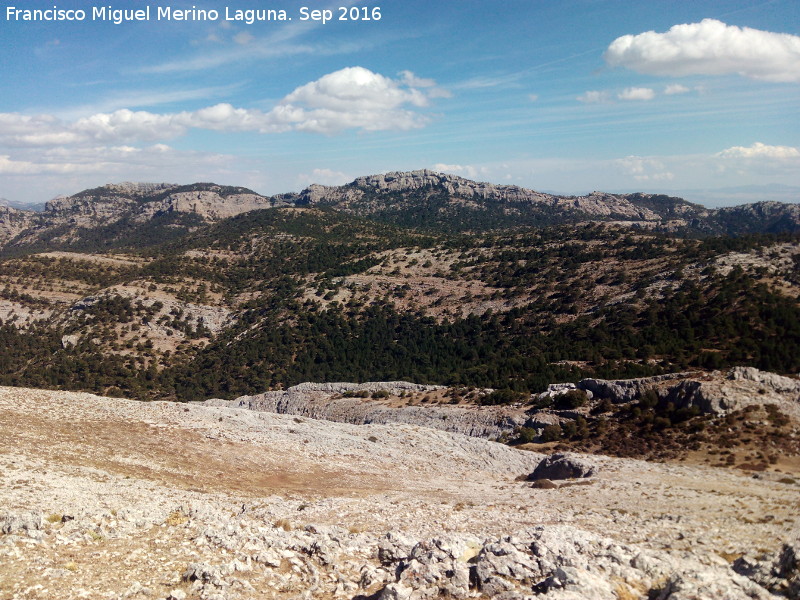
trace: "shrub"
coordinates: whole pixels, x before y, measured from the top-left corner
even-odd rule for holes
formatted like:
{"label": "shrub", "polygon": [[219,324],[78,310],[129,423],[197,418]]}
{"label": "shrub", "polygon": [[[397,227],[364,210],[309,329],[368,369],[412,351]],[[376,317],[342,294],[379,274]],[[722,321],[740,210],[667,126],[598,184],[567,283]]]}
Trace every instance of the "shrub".
{"label": "shrub", "polygon": [[670,418],[658,416],[654,418],[653,423],[654,428],[659,430],[670,427],[672,424]]}
{"label": "shrub", "polygon": [[560,409],[574,409],[585,405],[588,401],[588,397],[585,391],[576,389],[574,389],[560,395],[556,399],[556,407]]}
{"label": "shrub", "polygon": [[533,428],[526,427],[522,427],[519,429],[517,441],[520,443],[530,443],[534,441],[537,436],[537,430]]}
{"label": "shrub", "polygon": [[643,408],[647,409],[651,409],[658,405],[658,395],[654,389],[650,389],[643,393],[639,401],[639,405]]}
{"label": "shrub", "polygon": [[562,434],[565,439],[570,439],[576,436],[578,431],[577,425],[574,421],[570,421],[561,425]]}
{"label": "shrub", "polygon": [[593,408],[592,413],[595,414],[600,414],[610,412],[613,410],[613,404],[610,399],[604,398]]}
{"label": "shrub", "polygon": [[508,388],[495,390],[480,399],[480,405],[498,405],[515,403],[524,401],[527,397],[526,393],[516,392]]}
{"label": "shrub", "polygon": [[273,525],[276,529],[282,529],[285,531],[292,531],[292,525],[289,520],[285,518],[281,518],[276,521]]}
{"label": "shrub", "polygon": [[547,425],[544,429],[541,435],[541,440],[544,442],[548,442],[557,441],[561,439],[562,431],[560,425]]}

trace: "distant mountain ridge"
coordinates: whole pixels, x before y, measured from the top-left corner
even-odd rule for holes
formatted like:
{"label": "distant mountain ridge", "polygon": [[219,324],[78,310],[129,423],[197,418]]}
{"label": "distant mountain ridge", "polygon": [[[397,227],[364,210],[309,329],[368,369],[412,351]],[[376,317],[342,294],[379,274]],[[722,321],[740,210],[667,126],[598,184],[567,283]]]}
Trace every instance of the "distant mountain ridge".
{"label": "distant mountain ridge", "polygon": [[181,235],[201,225],[255,210],[287,205],[286,203],[263,196],[246,188],[204,183],[185,185],[165,183],[123,183],[107,185],[83,191],[71,196],[59,196],[46,203],[42,213],[0,207],[0,247],[23,249],[42,249],[58,247],[117,247],[130,245],[136,240],[148,244],[148,240],[159,243]]}
{"label": "distant mountain ridge", "polygon": [[[361,177],[344,186],[310,186],[294,199],[297,205],[324,205],[355,214],[366,215],[398,224],[431,226],[449,229],[493,228],[526,225],[546,225],[585,220],[611,220],[644,223],[664,223],[666,215],[681,220],[680,225],[688,218],[707,216],[708,210],[679,199],[659,203],[651,200],[658,196],[640,194],[624,195],[595,192],[585,196],[562,196],[543,193],[516,186],[471,181],[460,177],[426,170],[407,172],[398,172]],[[421,222],[420,215],[425,215],[428,222]]]}
{"label": "distant mountain ridge", "polygon": [[542,193],[516,186],[471,181],[460,177],[426,170],[359,177],[345,186],[312,185],[298,194],[284,198],[298,205],[321,205],[400,225],[423,226],[453,230],[549,225],[583,221],[617,221],[644,228],[705,235],[787,231],[800,230],[800,206],[775,202],[763,202],[719,209],[710,209],[679,198],[656,194],[613,194],[596,191],[584,196],[564,196]]}
{"label": "distant mountain ridge", "polygon": [[679,198],[655,194],[613,194],[597,192],[581,196],[558,196],[515,186],[479,182],[428,170],[362,176],[343,186],[312,185],[299,192],[266,197],[246,188],[204,183],[182,185],[167,183],[130,183],[110,184],[50,200],[42,212],[27,211],[0,204],[0,248],[23,251],[59,247],[99,249],[156,243],[179,236],[199,226],[260,209],[280,207],[323,207],[394,225],[449,232],[499,230],[523,226],[534,227],[594,221],[616,222],[636,227],[689,235],[741,234],[767,232],[800,231],[800,205],[764,202],[712,210]]}

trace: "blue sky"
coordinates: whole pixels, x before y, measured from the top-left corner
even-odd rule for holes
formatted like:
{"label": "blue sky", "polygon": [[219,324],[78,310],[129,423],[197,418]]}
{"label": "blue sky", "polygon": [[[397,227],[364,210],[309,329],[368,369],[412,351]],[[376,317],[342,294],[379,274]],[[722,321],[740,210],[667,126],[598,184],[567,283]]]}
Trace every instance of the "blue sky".
{"label": "blue sky", "polygon": [[[85,10],[85,21],[25,21],[23,13],[9,13],[7,0],[0,15],[3,93],[0,97],[0,197],[32,203],[114,181],[213,182],[245,186],[266,194],[300,190],[309,183],[340,184],[369,173],[430,168],[481,180],[567,194],[607,191],[655,191],[677,194],[712,205],[772,199],[800,201],[800,4],[796,0],[688,2],[617,1],[611,0],[426,2],[411,0],[380,2],[117,2],[17,2],[19,9]],[[141,9],[150,5],[150,20],[121,23],[92,20],[92,8]],[[226,13],[256,8],[282,10],[293,20],[246,23],[226,20]],[[218,10],[218,20],[157,21],[157,8]],[[333,22],[301,21],[302,7],[332,10]],[[379,8],[380,20],[339,21],[340,7],[362,15]]]}

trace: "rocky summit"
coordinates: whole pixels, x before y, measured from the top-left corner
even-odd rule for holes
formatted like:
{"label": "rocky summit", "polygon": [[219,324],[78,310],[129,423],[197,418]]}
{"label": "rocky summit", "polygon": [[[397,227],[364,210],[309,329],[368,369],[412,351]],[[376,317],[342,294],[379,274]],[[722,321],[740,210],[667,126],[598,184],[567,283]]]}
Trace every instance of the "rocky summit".
{"label": "rocky summit", "polygon": [[420,225],[456,230],[468,230],[525,225],[536,226],[587,221],[612,221],[647,229],[700,234],[740,233],[760,231],[797,231],[800,226],[800,209],[795,205],[767,202],[714,210],[674,197],[655,194],[612,194],[596,191],[582,196],[565,196],[543,193],[515,186],[473,181],[456,176],[427,170],[396,172],[360,177],[345,186],[312,185],[299,194],[285,197],[300,206],[324,205],[355,214],[368,215],[393,223]]}

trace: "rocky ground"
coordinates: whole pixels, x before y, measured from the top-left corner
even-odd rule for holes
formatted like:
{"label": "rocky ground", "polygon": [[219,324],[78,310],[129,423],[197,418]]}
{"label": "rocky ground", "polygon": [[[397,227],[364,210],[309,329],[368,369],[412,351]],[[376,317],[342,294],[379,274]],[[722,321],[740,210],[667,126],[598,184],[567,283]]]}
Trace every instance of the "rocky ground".
{"label": "rocky ground", "polygon": [[177,599],[502,597],[659,599],[799,597],[800,486],[774,473],[753,474],[717,468],[588,456],[594,475],[573,480],[525,481],[545,456],[466,436],[409,425],[353,425],[235,408],[101,398],[85,394],[0,387],[0,600],[44,598],[170,598]]}

